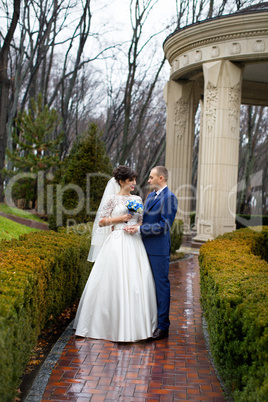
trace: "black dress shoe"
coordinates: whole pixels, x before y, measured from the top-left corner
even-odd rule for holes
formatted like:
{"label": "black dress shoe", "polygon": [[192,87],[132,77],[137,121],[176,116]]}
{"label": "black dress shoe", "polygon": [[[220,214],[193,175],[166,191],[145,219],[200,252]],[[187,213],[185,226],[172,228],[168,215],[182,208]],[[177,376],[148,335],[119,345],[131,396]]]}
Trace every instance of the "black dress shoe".
{"label": "black dress shoe", "polygon": [[152,340],[161,340],[159,339],[167,338],[169,335],[169,331],[167,330],[163,330],[159,328],[157,328],[154,332],[152,336]]}

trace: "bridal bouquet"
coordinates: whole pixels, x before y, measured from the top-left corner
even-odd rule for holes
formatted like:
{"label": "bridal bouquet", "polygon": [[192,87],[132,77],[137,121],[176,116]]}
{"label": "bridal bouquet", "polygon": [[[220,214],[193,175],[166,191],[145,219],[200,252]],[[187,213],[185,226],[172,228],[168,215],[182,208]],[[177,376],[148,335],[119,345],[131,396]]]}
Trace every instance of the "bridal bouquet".
{"label": "bridal bouquet", "polygon": [[132,201],[128,200],[125,205],[128,209],[130,214],[134,215],[134,212],[141,213],[142,213],[143,209],[143,205],[140,203],[136,201]]}

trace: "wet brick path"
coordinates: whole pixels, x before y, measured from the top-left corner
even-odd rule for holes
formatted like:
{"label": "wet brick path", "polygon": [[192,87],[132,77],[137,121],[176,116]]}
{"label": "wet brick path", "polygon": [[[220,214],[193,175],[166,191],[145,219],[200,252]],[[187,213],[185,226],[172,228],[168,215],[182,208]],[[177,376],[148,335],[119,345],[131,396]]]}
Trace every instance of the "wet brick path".
{"label": "wet brick path", "polygon": [[209,360],[202,329],[202,313],[199,301],[199,273],[198,260],[196,256],[189,259],[171,264],[170,269],[170,278],[172,295],[170,316],[171,322],[169,339],[153,342],[139,342],[128,344],[116,343],[100,340],[78,338],[71,336],[52,372],[41,401],[74,401],[78,402],[99,401],[160,401],[164,402],[179,401],[210,401],[219,402],[226,401],[213,368]]}

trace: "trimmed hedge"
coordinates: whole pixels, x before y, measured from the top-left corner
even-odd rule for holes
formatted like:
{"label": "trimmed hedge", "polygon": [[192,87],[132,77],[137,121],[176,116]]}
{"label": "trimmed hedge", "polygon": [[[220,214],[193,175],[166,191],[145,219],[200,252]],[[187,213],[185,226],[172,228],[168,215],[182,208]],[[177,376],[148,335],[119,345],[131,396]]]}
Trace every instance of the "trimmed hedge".
{"label": "trimmed hedge", "polygon": [[19,240],[5,241],[0,242],[0,373],[0,389],[1,401],[13,402],[20,377],[28,361],[32,347],[35,346],[39,334],[49,320],[55,318],[67,307],[80,296],[90,272],[91,264],[86,261],[89,248],[89,237],[69,234],[63,232],[57,233],[51,231],[43,232],[22,235]]}
{"label": "trimmed hedge", "polygon": [[201,302],[208,325],[212,354],[215,360],[217,367],[227,386],[232,393],[235,401],[261,401],[268,400],[268,265],[267,261],[268,249],[268,226],[254,230],[250,229],[241,229],[231,233],[220,236],[215,241],[210,241],[201,247],[199,257],[201,280]]}

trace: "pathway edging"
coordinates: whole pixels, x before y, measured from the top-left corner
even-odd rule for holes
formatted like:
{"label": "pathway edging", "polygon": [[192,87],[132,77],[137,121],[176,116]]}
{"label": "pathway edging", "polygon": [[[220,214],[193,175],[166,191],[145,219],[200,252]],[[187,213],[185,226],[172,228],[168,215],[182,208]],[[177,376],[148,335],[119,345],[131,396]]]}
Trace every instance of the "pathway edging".
{"label": "pathway edging", "polygon": [[40,402],[55,364],[57,363],[66,345],[70,338],[73,333],[73,320],[68,326],[52,348],[44,362],[42,364],[39,370],[27,395],[23,400],[23,402]]}
{"label": "pathway edging", "polygon": [[214,359],[212,355],[210,345],[210,341],[208,329],[208,324],[203,314],[202,319],[202,326],[205,340],[210,361],[213,367],[219,381],[228,401],[229,402],[233,402],[234,400],[226,386],[215,364]]}

